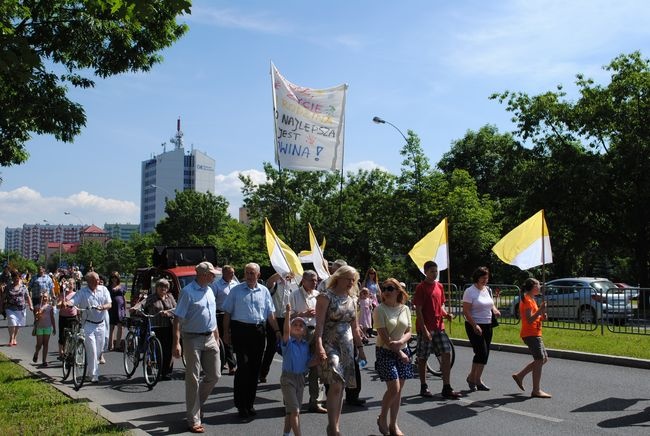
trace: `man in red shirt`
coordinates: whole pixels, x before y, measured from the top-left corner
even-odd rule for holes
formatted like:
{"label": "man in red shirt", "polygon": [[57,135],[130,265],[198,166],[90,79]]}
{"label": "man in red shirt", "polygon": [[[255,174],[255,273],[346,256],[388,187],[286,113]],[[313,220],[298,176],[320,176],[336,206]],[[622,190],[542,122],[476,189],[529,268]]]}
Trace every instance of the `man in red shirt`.
{"label": "man in red shirt", "polygon": [[462,395],[458,392],[454,391],[450,384],[451,356],[451,342],[444,329],[443,319],[446,318],[451,321],[454,315],[446,312],[444,305],[445,299],[443,286],[436,280],[438,276],[438,265],[432,261],[427,261],[424,265],[425,280],[417,285],[413,302],[416,307],[416,327],[418,340],[417,347],[418,368],[421,385],[420,395],[424,397],[433,397],[426,383],[426,362],[432,352],[441,356],[441,368],[443,383],[442,396],[451,399],[459,399]]}

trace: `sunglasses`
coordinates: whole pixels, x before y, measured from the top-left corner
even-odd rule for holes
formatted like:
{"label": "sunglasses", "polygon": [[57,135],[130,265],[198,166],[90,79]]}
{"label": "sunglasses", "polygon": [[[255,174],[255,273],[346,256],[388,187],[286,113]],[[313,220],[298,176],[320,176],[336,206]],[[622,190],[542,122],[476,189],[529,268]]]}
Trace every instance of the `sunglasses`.
{"label": "sunglasses", "polygon": [[394,286],[390,285],[382,288],[382,291],[385,292],[391,292],[397,289]]}

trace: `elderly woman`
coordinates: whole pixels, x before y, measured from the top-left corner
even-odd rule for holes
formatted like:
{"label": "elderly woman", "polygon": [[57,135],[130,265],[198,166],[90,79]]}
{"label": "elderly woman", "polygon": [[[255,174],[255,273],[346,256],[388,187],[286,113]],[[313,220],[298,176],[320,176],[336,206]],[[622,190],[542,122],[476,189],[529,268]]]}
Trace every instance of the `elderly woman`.
{"label": "elderly woman", "polygon": [[65,303],[75,296],[76,290],[75,280],[71,278],[69,279],[64,279],[61,284],[62,290],[59,295],[57,305],[59,308],[59,335],[58,339],[59,351],[59,360],[63,360],[63,356],[65,345],[65,328],[71,329],[76,321],[77,311],[77,307],[68,307]]}
{"label": "elderly woman", "polygon": [[355,365],[355,346],[358,351],[358,358],[366,360],[356,316],[356,310],[354,298],[356,294],[359,275],[355,269],[349,266],[342,266],[329,278],[326,291],[318,296],[316,306],[315,352],[320,360],[319,372],[322,381],[330,386],[327,393],[327,407],[328,417],[327,436],[336,436],[340,434],[339,424],[342,406],[343,392],[344,387],[356,388]]}
{"label": "elderly woman", "polygon": [[[376,309],[374,313],[375,326],[378,332],[375,367],[380,379],[386,383],[387,389],[382,399],[380,416],[376,419],[379,430],[382,435],[403,435],[397,424],[397,420],[401,399],[401,393],[406,379],[414,378],[411,362],[408,353],[407,343],[411,337],[411,312],[405,304],[408,299],[408,295],[398,281],[392,277],[383,282],[381,289],[382,302]],[[389,422],[387,427],[387,418]]]}
{"label": "elderly woman", "polygon": [[162,377],[163,380],[169,380],[173,366],[172,355],[173,336],[172,335],[172,318],[174,314],[173,310],[176,306],[176,302],[172,294],[169,292],[170,284],[168,280],[163,278],[158,280],[155,285],[155,293],[147,298],[143,307],[144,312],[150,315],[160,314],[159,316],[152,319],[152,324],[161,343],[163,352]]}
{"label": "elderly woman", "polygon": [[479,267],[474,272],[472,276],[473,285],[466,289],[463,295],[463,314],[465,318],[465,329],[474,352],[474,356],[471,369],[466,380],[471,391],[490,391],[489,387],[484,384],[481,377],[485,366],[487,364],[493,332],[491,323],[492,315],[500,316],[500,311],[495,307],[490,288],[487,285],[489,278],[489,270],[485,267]]}
{"label": "elderly woman", "polygon": [[[108,312],[110,325],[109,330],[108,347],[109,351],[116,349],[117,351],[121,351],[121,345],[123,330],[122,320],[126,315],[125,293],[126,291],[125,287],[121,283],[121,279],[119,274],[117,271],[113,271],[110,276],[108,288],[111,296],[112,304],[111,308]],[[114,335],[117,326],[117,332],[115,336]]]}
{"label": "elderly woman", "polygon": [[6,313],[7,323],[9,335],[9,339],[8,346],[17,346],[17,335],[19,328],[25,326],[26,308],[29,307],[32,311],[34,310],[30,294],[26,286],[21,280],[20,273],[13,268],[10,273],[12,284],[6,286],[4,292],[4,306]]}

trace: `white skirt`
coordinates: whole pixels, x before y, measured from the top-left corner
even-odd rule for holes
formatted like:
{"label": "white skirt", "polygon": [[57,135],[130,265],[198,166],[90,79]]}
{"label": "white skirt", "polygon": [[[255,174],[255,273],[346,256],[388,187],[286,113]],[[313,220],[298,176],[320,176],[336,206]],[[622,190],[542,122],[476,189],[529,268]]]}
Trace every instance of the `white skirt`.
{"label": "white skirt", "polygon": [[20,310],[16,310],[6,309],[7,323],[8,327],[25,327],[26,309]]}

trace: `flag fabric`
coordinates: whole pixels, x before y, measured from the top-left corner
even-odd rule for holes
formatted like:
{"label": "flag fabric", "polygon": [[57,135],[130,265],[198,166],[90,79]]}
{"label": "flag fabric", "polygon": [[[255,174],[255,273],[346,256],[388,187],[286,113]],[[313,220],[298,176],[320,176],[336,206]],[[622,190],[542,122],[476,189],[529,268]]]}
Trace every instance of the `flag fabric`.
{"label": "flag fabric", "polygon": [[438,270],[441,271],[448,268],[448,246],[447,223],[447,218],[444,218],[435,228],[414,245],[408,254],[424,275],[424,263],[428,261],[434,261],[438,266]]}
{"label": "flag fabric", "polygon": [[321,170],[342,170],[344,145],[344,116],[347,85],[343,84],[332,88],[324,89],[315,89],[299,86],[287,81],[271,62],[271,68],[275,133],[275,161],[281,168],[306,171]]}
{"label": "flag fabric", "polygon": [[[298,256],[302,263],[313,263],[313,251],[314,250],[311,249],[307,250],[303,250],[298,253]],[[321,252],[325,252],[324,251],[326,244],[326,239],[324,236],[323,239],[320,245],[319,245]],[[311,240],[310,243],[311,245]]]}
{"label": "flag fabric", "polygon": [[323,247],[319,246],[316,237],[310,224],[308,224],[310,244],[311,251],[310,260],[313,264],[316,271],[319,277],[323,280],[327,279],[330,276],[328,268],[328,264],[324,257],[323,249],[324,249],[325,242],[323,240]]}
{"label": "flag fabric", "polygon": [[303,270],[301,263],[294,251],[277,236],[271,226],[267,218],[265,218],[265,232],[267,249],[271,263],[275,271],[284,277],[287,273],[291,272],[296,276],[302,276]]}
{"label": "flag fabric", "polygon": [[492,250],[503,262],[516,266],[523,270],[538,266],[544,264],[552,263],[552,254],[548,229],[544,217],[544,210],[542,209],[530,218],[511,231],[495,244]]}

